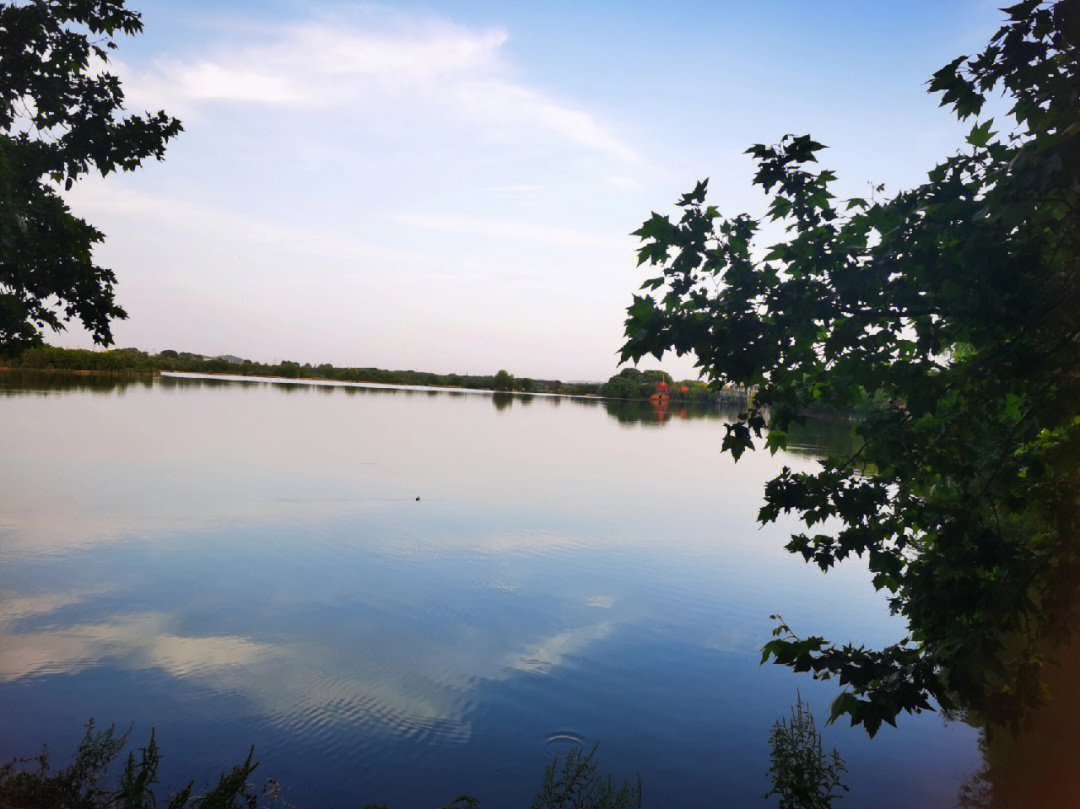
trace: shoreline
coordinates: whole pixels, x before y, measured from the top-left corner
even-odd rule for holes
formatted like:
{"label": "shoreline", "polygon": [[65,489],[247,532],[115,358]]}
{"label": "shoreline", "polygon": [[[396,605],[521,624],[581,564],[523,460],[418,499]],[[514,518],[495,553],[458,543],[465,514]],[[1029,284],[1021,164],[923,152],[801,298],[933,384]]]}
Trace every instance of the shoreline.
{"label": "shoreline", "polygon": [[[322,377],[289,377],[221,372],[202,372],[147,370],[110,370],[0,365],[0,372],[31,372],[61,375],[110,378],[137,377],[155,378],[170,377],[198,379],[203,378],[221,378],[225,381],[257,381],[280,384],[320,384],[333,387],[345,387],[354,386],[412,390],[426,390],[494,395],[529,396],[619,402],[649,403],[651,398],[643,397],[628,398],[620,397],[608,397],[598,394],[579,394],[532,391],[506,391],[489,388],[470,388],[442,385],[416,385],[405,383],[386,383],[370,381],[354,381],[338,380]],[[716,407],[734,403],[719,398],[711,400],[669,398],[671,404]]]}
{"label": "shoreline", "polygon": [[50,367],[31,367],[0,365],[0,372],[35,372],[51,374],[59,374],[81,376],[124,377],[136,376],[157,377],[161,376],[162,371],[118,370],[78,369],[69,369]]}

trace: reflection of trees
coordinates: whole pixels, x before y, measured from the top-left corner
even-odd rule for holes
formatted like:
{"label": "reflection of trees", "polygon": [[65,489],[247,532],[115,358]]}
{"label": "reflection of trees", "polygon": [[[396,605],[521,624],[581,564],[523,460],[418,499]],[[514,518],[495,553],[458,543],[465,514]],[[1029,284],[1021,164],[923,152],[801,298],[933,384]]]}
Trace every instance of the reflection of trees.
{"label": "reflection of trees", "polygon": [[183,388],[193,389],[198,388],[225,388],[231,385],[242,385],[253,386],[267,384],[264,380],[233,380],[208,377],[184,377],[162,376],[154,379],[154,383],[163,387],[176,389]]}
{"label": "reflection of trees", "polygon": [[1045,694],[1045,703],[1037,709],[1028,711],[1016,729],[998,727],[984,728],[980,742],[983,759],[982,769],[964,787],[960,797],[960,806],[976,809],[1044,809],[1080,806],[1080,767],[1077,762],[1080,731],[1080,638],[1074,637],[1053,651],[1054,664],[1045,668],[1041,683]]}
{"label": "reflection of trees", "polygon": [[600,400],[607,414],[622,424],[664,425],[672,418],[683,419],[698,419],[731,420],[738,410],[708,403],[684,403],[678,402],[673,405],[666,399],[651,401],[612,399]]}
{"label": "reflection of trees", "polygon": [[[15,369],[0,373],[0,392],[35,391],[81,391],[121,394],[130,387],[148,388],[155,385],[171,389],[222,389],[232,386],[256,386],[269,384],[284,393],[291,394],[318,386],[326,396],[340,390],[351,396],[414,396],[420,393],[426,397],[442,395],[461,397],[469,394],[460,390],[419,390],[403,387],[366,387],[362,385],[327,385],[299,383],[275,384],[259,378],[236,378],[165,376],[153,377],[147,374],[84,374],[69,372],[28,369]],[[603,407],[607,414],[621,424],[662,425],[674,420],[699,419],[733,421],[740,409],[739,405],[674,401],[663,398],[650,401],[589,398],[572,398],[565,401],[586,407]],[[828,451],[844,451],[851,443],[851,422],[841,419],[809,419],[806,423],[789,431],[789,452],[818,457]],[[560,397],[538,397],[533,394],[496,391],[492,395],[493,404],[499,412],[509,408],[516,398],[524,405],[540,398],[549,405],[557,406],[564,400]]]}
{"label": "reflection of trees", "polygon": [[[601,404],[609,415],[622,424],[636,424],[661,426],[675,420],[704,419],[733,422],[744,407],[736,403],[673,402],[666,398],[660,397],[648,401],[615,399],[575,400],[590,405]],[[793,425],[788,431],[787,453],[817,458],[829,455],[851,455],[858,447],[858,441],[853,432],[854,422],[843,417],[820,418],[806,418],[803,424]]]}
{"label": "reflection of trees", "polygon": [[819,457],[829,454],[845,456],[850,455],[857,450],[861,442],[854,433],[855,422],[845,418],[809,418],[802,424],[792,425],[788,431],[788,444],[785,450],[791,454]]}
{"label": "reflection of trees", "polygon": [[[497,411],[507,410],[516,399],[521,405],[528,405],[537,397],[532,394],[524,393],[516,393],[505,391],[495,391],[492,395],[492,401]],[[555,397],[550,397],[551,401],[555,401]],[[462,395],[460,392],[456,395]]]}
{"label": "reflection of trees", "polygon": [[127,388],[134,386],[148,388],[153,384],[154,380],[152,376],[139,374],[108,375],[68,373],[25,369],[18,369],[0,372],[0,392],[11,394],[28,391],[41,392],[58,391],[72,391],[102,393],[121,393]]}

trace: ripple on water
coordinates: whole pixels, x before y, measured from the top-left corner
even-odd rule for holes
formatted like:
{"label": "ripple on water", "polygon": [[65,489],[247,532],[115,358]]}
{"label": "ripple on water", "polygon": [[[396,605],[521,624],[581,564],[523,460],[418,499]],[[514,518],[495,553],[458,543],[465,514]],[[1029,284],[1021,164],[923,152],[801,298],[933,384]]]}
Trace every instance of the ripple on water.
{"label": "ripple on water", "polygon": [[552,733],[545,740],[545,747],[549,758],[565,755],[572,750],[582,751],[586,747],[581,735],[575,731],[564,729]]}
{"label": "ripple on water", "polygon": [[300,690],[307,698],[294,699],[291,705],[277,714],[276,724],[297,739],[331,753],[339,753],[358,744],[375,747],[389,739],[418,746],[466,743],[472,736],[472,724],[456,709],[442,716],[437,706],[410,704],[409,694],[378,678],[362,683],[348,677],[334,676],[321,669],[313,669],[303,678]]}

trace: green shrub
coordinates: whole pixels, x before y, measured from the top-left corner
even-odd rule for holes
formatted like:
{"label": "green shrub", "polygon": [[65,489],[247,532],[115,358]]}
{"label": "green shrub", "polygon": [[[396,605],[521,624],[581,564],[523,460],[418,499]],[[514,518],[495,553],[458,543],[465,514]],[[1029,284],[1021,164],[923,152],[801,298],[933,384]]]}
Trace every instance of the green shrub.
{"label": "green shrub", "polygon": [[[157,772],[161,757],[153,731],[146,747],[139,750],[139,755],[129,751],[119,782],[111,786],[106,779],[107,771],[126,746],[131,731],[118,734],[113,726],[97,732],[91,719],[70,765],[52,774],[47,748],[36,758],[15,760],[0,767],[0,809],[153,809],[158,804],[153,788],[158,781]],[[244,762],[223,773],[215,786],[201,794],[193,795],[194,781],[168,796],[167,809],[257,809],[258,795],[248,779],[259,764],[252,761],[253,747]]]}
{"label": "green shrub", "polygon": [[563,755],[557,755],[545,770],[543,784],[532,805],[532,809],[628,809],[641,806],[641,785],[640,778],[634,783],[627,781],[616,787],[612,778],[599,775],[595,747],[587,755],[575,747]]}
{"label": "green shrub", "polygon": [[801,695],[792,709],[790,724],[784,718],[775,723],[770,736],[771,752],[771,765],[768,772],[774,786],[765,796],[779,795],[779,809],[827,809],[849,789],[840,779],[847,769],[836,748],[828,754],[824,752],[820,735],[816,729],[812,713],[801,701]]}
{"label": "green shrub", "polygon": [[[131,731],[117,733],[114,726],[99,732],[91,719],[70,765],[52,773],[47,747],[36,758],[16,759],[0,767],[0,809],[155,809],[159,804],[167,809],[261,809],[276,801],[286,809],[293,808],[281,798],[281,785],[269,778],[259,791],[250,780],[258,765],[252,748],[244,762],[222,773],[216,785],[200,794],[193,794],[194,781],[160,802],[155,792],[161,756],[153,731],[146,747],[129,753],[118,781],[111,781],[108,771],[127,745]],[[611,778],[599,776],[594,749],[586,755],[577,749],[556,757],[545,770],[542,787],[534,800],[532,809],[641,809],[641,782],[615,785]],[[474,797],[462,796],[441,809],[477,809],[479,804]],[[362,809],[387,809],[380,805],[367,802]]]}

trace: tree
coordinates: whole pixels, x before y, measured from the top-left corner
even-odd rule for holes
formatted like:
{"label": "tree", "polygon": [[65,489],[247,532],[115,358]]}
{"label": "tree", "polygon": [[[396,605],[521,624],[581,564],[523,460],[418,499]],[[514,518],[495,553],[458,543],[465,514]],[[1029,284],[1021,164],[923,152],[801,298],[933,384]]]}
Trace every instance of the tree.
{"label": "tree", "polygon": [[120,34],[134,35],[143,29],[139,14],[125,9],[123,0],[30,0],[0,3],[0,350],[11,352],[41,341],[41,329],[63,330],[66,321],[78,319],[100,345],[112,343],[110,320],[127,316],[114,299],[115,273],[94,263],[93,248],[105,238],[101,232],[71,213],[59,192],[93,170],[103,176],[117,170],[134,170],[148,157],[162,158],[166,142],[181,131],[180,122],[163,112],[143,115],[123,115],[124,95],[117,77],[103,70]]}
{"label": "tree", "polygon": [[515,387],[515,377],[505,370],[499,370],[494,378],[493,388],[497,391],[513,391]]}
{"label": "tree", "polygon": [[657,383],[664,383],[669,385],[673,383],[672,377],[667,373],[661,370],[648,370],[641,373],[641,380],[653,386]]}
{"label": "tree", "polygon": [[[880,650],[797,635],[781,620],[762,657],[846,687],[833,704],[830,721],[845,714],[872,734],[899,714],[941,707],[975,710],[991,720],[1013,719],[1039,698],[1038,675],[1046,645],[1064,632],[1080,530],[1080,3],[1028,0],[1005,10],[1006,21],[980,55],[957,58],[934,74],[929,87],[962,121],[976,116],[964,149],[933,168],[924,184],[889,199],[837,199],[832,192],[835,174],[814,166],[823,146],[804,135],[748,149],[757,164],[755,180],[770,196],[767,218],[786,227],[785,239],[759,250],[761,221],[746,214],[724,219],[706,200],[707,181],[679,199],[680,219],[654,214],[640,228],[639,263],[655,269],[629,308],[622,359],[690,353],[711,383],[758,387],[751,404],[726,430],[721,447],[737,458],[761,437],[772,452],[786,445],[786,432],[814,409],[866,414],[855,425],[860,445],[851,455],[829,457],[815,474],[785,470],[766,485],[760,522],[794,511],[810,530],[792,536],[787,549],[826,569],[852,554],[863,557],[893,611],[907,618],[908,636]],[[1007,134],[995,133],[993,119],[979,119],[986,97],[997,88],[1012,102]]]}

